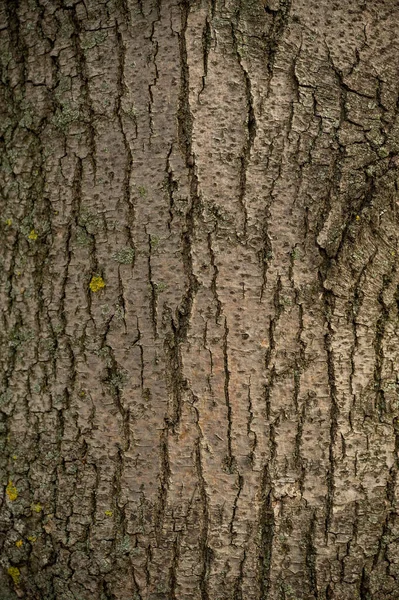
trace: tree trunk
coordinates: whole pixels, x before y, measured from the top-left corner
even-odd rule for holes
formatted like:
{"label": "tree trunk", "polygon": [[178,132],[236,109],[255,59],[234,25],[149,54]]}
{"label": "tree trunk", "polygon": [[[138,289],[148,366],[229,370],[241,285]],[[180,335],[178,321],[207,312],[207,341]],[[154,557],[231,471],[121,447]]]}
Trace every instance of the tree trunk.
{"label": "tree trunk", "polygon": [[399,85],[398,2],[394,0],[335,2],[322,0],[6,0],[1,3],[2,118],[1,305],[1,441],[0,598],[47,600],[393,600],[399,598],[398,454],[399,450],[399,302],[398,245]]}

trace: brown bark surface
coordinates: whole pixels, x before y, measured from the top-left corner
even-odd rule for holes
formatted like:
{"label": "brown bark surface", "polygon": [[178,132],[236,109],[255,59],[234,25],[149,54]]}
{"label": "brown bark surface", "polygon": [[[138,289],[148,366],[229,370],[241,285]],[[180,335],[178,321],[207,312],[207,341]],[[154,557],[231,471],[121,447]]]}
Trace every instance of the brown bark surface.
{"label": "brown bark surface", "polygon": [[393,600],[399,598],[399,524],[398,520],[399,382],[398,166],[399,162],[399,2],[395,0],[185,0],[4,0],[0,3],[1,85],[1,232],[0,423],[1,429],[0,600]]}

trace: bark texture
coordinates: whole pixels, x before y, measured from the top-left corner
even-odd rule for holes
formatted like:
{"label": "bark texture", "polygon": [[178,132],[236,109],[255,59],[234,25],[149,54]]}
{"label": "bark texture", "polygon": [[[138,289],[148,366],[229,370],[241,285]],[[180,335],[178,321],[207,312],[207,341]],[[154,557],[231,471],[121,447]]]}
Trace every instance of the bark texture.
{"label": "bark texture", "polygon": [[399,2],[395,0],[181,0],[3,0],[0,4],[0,35],[2,68],[1,179],[1,410],[0,599],[43,600],[394,600],[399,598],[399,372],[398,175],[399,155]]}

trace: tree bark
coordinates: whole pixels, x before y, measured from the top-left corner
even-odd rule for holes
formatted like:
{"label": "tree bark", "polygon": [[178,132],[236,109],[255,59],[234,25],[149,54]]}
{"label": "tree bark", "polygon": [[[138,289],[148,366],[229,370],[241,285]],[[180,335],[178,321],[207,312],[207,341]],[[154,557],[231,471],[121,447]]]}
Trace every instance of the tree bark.
{"label": "tree bark", "polygon": [[399,58],[399,3],[394,0],[339,2],[318,0],[6,0],[1,5],[2,120],[1,223],[1,412],[0,597],[45,600],[396,600],[399,596],[398,454],[399,450],[399,276],[398,272]]}

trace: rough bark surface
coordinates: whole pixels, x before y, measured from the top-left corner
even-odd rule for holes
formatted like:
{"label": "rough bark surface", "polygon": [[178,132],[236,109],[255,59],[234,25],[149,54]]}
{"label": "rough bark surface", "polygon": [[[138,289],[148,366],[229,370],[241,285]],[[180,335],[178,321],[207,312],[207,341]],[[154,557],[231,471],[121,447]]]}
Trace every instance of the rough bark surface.
{"label": "rough bark surface", "polygon": [[1,410],[0,599],[54,600],[390,600],[399,599],[399,375],[398,173],[399,157],[399,3],[395,0],[192,0],[2,0],[0,8],[0,35],[2,68],[1,177]]}

